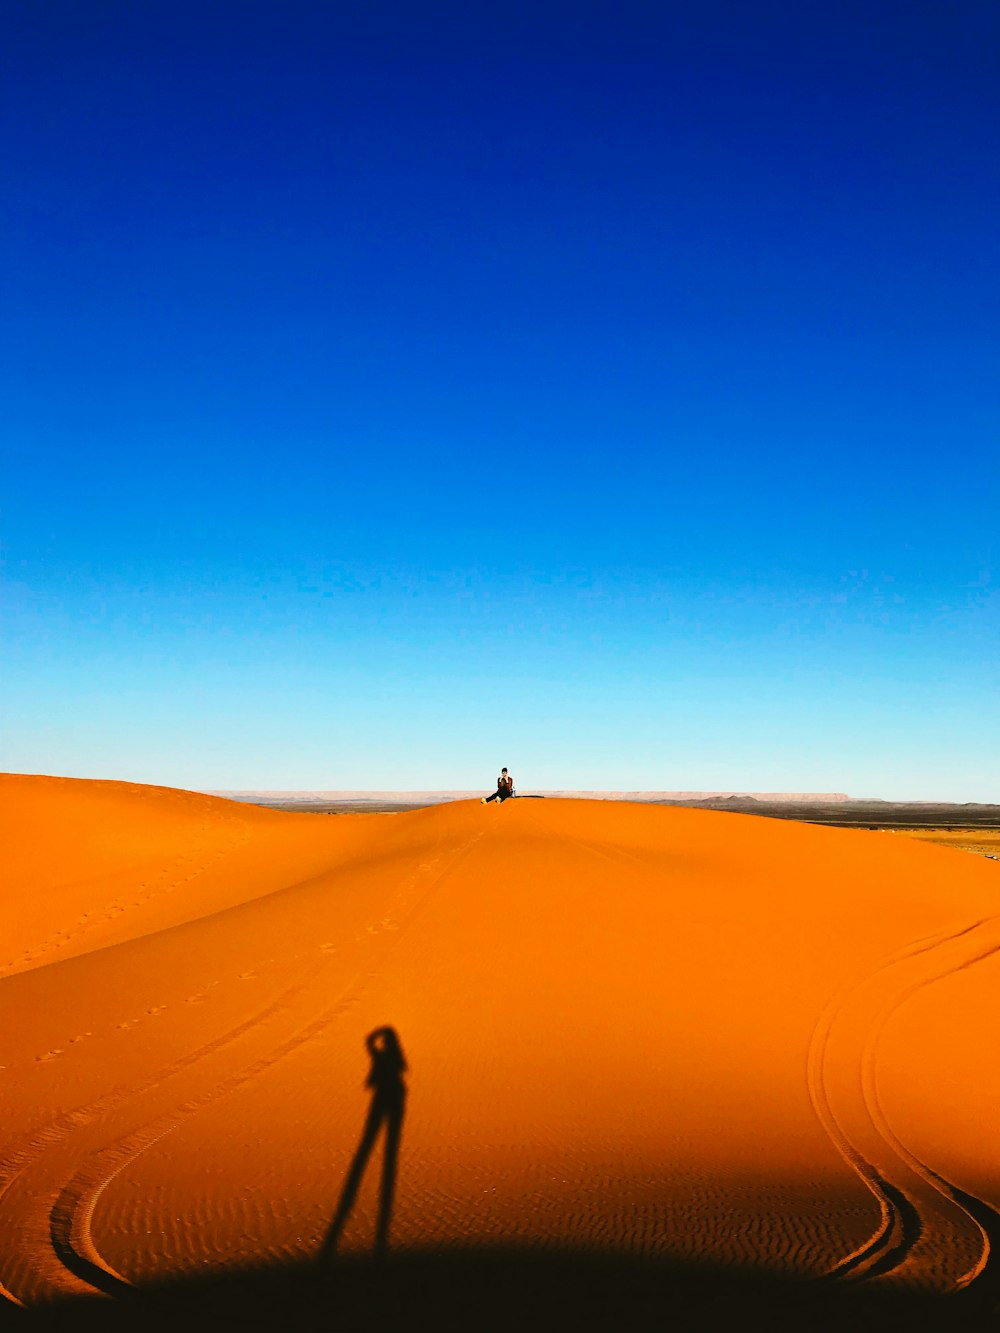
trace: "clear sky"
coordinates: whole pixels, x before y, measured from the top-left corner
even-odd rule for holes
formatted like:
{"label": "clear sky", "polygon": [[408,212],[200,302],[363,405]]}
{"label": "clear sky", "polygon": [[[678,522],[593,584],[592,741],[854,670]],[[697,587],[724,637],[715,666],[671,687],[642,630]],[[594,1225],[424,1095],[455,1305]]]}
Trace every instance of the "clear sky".
{"label": "clear sky", "polygon": [[487,788],[505,763],[522,788],[833,790],[892,798],[1000,800],[1000,456],[997,407],[998,7],[992,0],[732,0],[425,2],[7,0],[3,44],[3,460],[0,475],[0,768],[209,788]]}

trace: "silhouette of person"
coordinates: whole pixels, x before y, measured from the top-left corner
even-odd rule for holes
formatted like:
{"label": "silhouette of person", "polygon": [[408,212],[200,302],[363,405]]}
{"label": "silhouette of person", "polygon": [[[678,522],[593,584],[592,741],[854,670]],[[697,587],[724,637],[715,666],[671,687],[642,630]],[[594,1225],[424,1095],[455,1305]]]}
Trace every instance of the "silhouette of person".
{"label": "silhouette of person", "polygon": [[508,773],[507,767],[503,767],[500,775],[497,780],[497,790],[489,796],[482,798],[481,803],[485,804],[497,800],[502,802],[514,795],[514,786],[513,779]]}
{"label": "silhouette of person", "polygon": [[364,1042],[372,1063],[364,1085],[372,1090],[372,1097],[362,1134],[343,1187],[334,1218],[324,1242],[322,1257],[334,1255],[344,1227],[353,1208],[363,1175],[383,1122],[386,1128],[378,1217],[376,1226],[375,1255],[383,1259],[388,1249],[388,1236],[393,1204],[399,1145],[407,1090],[403,1077],[407,1064],[395,1029],[385,1025],[368,1034]]}

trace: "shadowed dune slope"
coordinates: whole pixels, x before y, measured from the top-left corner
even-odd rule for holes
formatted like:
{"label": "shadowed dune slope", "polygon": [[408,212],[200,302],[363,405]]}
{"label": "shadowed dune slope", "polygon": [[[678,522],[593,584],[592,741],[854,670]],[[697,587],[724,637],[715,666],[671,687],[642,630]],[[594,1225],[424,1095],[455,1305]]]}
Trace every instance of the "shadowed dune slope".
{"label": "shadowed dune slope", "polygon": [[[390,1198],[378,1139],[337,1238],[338,1253],[363,1255],[386,1233],[392,1250],[552,1251],[744,1264],[758,1271],[947,1290],[995,1283],[1000,1164],[991,1131],[1000,1092],[994,1061],[1000,969],[1000,875],[997,864],[900,839],[691,809],[583,801],[459,802],[400,815],[289,815],[174,790],[10,775],[0,780],[6,914],[2,963],[4,1139],[0,1161],[0,1291],[22,1304],[270,1262],[306,1262],[322,1253],[374,1095],[403,1127]],[[384,1024],[396,1029],[405,1057],[408,1095],[367,1087],[366,1035]]]}

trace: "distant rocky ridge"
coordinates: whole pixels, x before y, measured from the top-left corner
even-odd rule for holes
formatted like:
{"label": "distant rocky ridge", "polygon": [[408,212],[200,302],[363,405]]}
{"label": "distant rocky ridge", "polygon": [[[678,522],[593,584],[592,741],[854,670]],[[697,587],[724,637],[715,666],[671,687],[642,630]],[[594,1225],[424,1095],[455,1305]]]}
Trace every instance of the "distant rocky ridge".
{"label": "distant rocky ridge", "polygon": [[[974,802],[896,801],[852,798],[843,793],[771,793],[547,790],[519,792],[522,798],[558,797],[673,805],[842,827],[865,828],[1000,829],[1000,806]],[[396,813],[462,799],[477,798],[484,793],[479,791],[230,791],[211,794],[286,811],[319,814],[367,813]]]}
{"label": "distant rocky ridge", "polygon": [[[276,790],[216,791],[207,794],[255,804],[290,803],[399,803],[428,805],[482,796],[485,788],[473,790],[417,790],[395,791],[327,790]],[[521,794],[558,798],[596,799],[664,803],[685,803],[707,801],[750,801],[766,803],[824,804],[846,802],[852,798],[843,793],[799,793],[676,791],[626,791],[553,789]]]}

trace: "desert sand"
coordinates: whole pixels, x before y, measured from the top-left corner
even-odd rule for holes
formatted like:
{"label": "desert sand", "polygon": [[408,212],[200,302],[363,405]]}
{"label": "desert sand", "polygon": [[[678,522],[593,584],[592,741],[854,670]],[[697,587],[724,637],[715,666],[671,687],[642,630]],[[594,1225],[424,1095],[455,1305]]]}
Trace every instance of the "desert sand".
{"label": "desert sand", "polygon": [[[988,860],[906,838],[675,807],[573,800],[460,801],[403,814],[288,814],[178,790],[9,774],[0,778],[4,893],[0,1294],[27,1308],[86,1293],[117,1297],[157,1281],[271,1265],[346,1262],[385,1241],[394,1260],[426,1252],[574,1252],[718,1264],[771,1274],[948,1294],[994,1281],[1000,1195],[1000,1153],[994,1131],[999,1101],[1000,867]],[[402,1124],[398,1159],[387,1183],[379,1139],[335,1239],[330,1231],[372,1101],[366,1036],[389,1024],[399,1037],[407,1095],[387,1093],[380,1124]]]}

